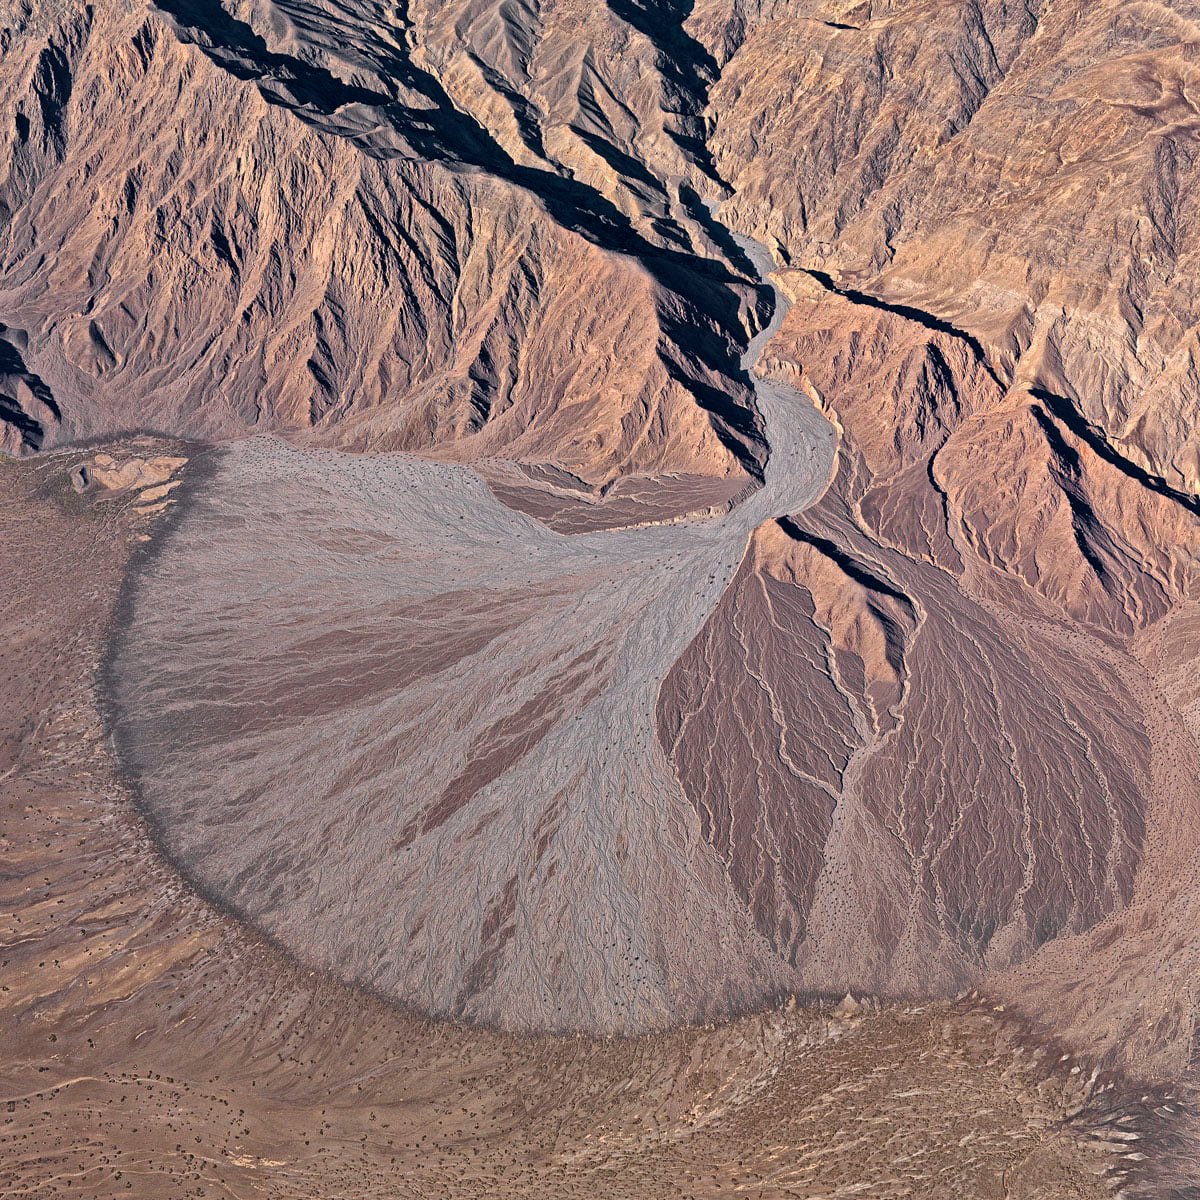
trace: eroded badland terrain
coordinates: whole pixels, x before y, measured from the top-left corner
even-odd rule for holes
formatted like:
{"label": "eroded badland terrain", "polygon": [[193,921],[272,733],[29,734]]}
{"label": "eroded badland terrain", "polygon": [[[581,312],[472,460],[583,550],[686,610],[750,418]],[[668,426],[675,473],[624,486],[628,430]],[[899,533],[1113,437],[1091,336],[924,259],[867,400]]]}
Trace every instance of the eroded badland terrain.
{"label": "eroded badland terrain", "polygon": [[1200,1194],[1196,1045],[1200,959],[1200,206],[1200,4],[1053,0],[938,2],[183,0],[22,0],[0,14],[0,516],[4,530],[0,686],[0,1195],[11,1196],[1191,1197]]}

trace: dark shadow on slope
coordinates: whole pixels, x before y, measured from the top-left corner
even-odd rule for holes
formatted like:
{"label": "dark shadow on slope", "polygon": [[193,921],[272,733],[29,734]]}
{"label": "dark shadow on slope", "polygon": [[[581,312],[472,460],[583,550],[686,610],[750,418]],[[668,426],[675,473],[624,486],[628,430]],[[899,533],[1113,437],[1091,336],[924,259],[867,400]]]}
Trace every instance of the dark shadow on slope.
{"label": "dark shadow on slope", "polygon": [[[1101,433],[1088,423],[1069,399],[1040,388],[1030,388],[1030,395],[1042,403],[1049,414],[1088,446],[1096,455],[1128,477],[1149,490],[1181,505],[1193,514],[1200,515],[1200,501],[1194,496],[1171,486],[1163,477],[1150,473],[1119,454]],[[1077,462],[1077,458],[1058,437],[1057,444]],[[1040,420],[1045,430],[1047,422]]]}
{"label": "dark shadow on slope", "polygon": [[40,376],[28,369],[21,352],[24,342],[24,333],[0,323],[0,424],[8,424],[16,430],[23,446],[32,450],[40,449],[45,440],[46,430],[42,423],[24,409],[18,398],[17,385],[22,385],[57,421],[61,420],[61,410],[50,388]]}
{"label": "dark shadow on slope", "polygon": [[669,96],[678,106],[675,113],[683,123],[682,129],[667,130],[690,160],[716,182],[720,181],[705,135],[705,116],[711,87],[719,75],[718,65],[707,49],[686,31],[686,22],[694,8],[694,0],[607,0],[608,8],[613,14],[644,35],[656,47],[658,68]]}
{"label": "dark shadow on slope", "polygon": [[[638,233],[627,216],[592,187],[551,170],[518,164],[473,117],[457,108],[434,76],[414,66],[410,58],[395,51],[384,65],[396,81],[429,101],[430,108],[410,106],[367,88],[345,82],[323,67],[292,56],[273,53],[250,26],[229,16],[217,0],[156,0],[156,6],[173,18],[180,36],[195,43],[225,70],[242,80],[258,84],[268,102],[290,109],[299,118],[329,134],[351,140],[370,156],[386,158],[406,158],[472,167],[537,195],[556,222],[607,250],[637,258],[662,284],[687,295],[686,281],[701,277],[718,288],[741,282],[720,263],[656,246]],[[406,143],[411,153],[370,142],[370,135],[344,123],[351,106],[362,106]],[[711,293],[690,298],[707,301],[705,311],[711,316],[723,315],[722,329],[736,330],[736,301],[730,296],[721,304]],[[342,115],[341,124],[327,119]]]}
{"label": "dark shadow on slope", "polygon": [[911,598],[887,581],[874,574],[864,565],[832,541],[809,532],[800,527],[794,518],[785,516],[778,518],[778,524],[789,537],[796,541],[813,547],[836,564],[846,575],[868,590],[884,595],[900,603],[911,613],[916,612]]}
{"label": "dark shadow on slope", "polygon": [[[268,102],[285,108],[324,133],[352,141],[362,152],[373,157],[422,160],[481,171],[536,196],[554,222],[605,250],[635,259],[659,284],[684,302],[661,307],[660,318],[681,352],[707,370],[750,384],[738,361],[745,336],[742,318],[743,289],[752,286],[717,261],[650,243],[615,205],[589,185],[551,170],[517,163],[472,116],[457,108],[437,78],[415,65],[407,51],[391,47],[381,65],[395,82],[428,102],[428,108],[406,104],[377,91],[341,80],[323,66],[292,56],[273,52],[251,26],[230,16],[217,0],[155,0],[158,9],[172,18],[178,37],[196,45],[219,66],[240,80],[255,84]],[[685,385],[707,411],[727,422],[727,412],[715,413],[705,392],[690,378]],[[748,460],[745,446],[730,446],[747,469],[759,475],[759,464]],[[377,135],[380,128],[390,131],[401,144],[382,142]],[[755,310],[763,312],[762,289]],[[742,424],[756,420],[747,411]],[[738,407],[726,397],[724,408]]]}
{"label": "dark shadow on slope", "polygon": [[688,216],[698,224],[730,263],[747,277],[753,279],[758,276],[758,269],[735,239],[729,229],[714,218],[712,210],[699,194],[686,183],[679,186],[679,198]]}
{"label": "dark shadow on slope", "polygon": [[1106,551],[1110,561],[1117,561],[1122,557],[1106,527],[1093,510],[1090,503],[1078,486],[1082,471],[1082,465],[1078,454],[1067,443],[1051,417],[1045,410],[1036,405],[1031,410],[1034,418],[1046,439],[1051,452],[1054,456],[1062,476],[1058,482],[1071,512],[1073,535],[1078,549],[1106,590],[1111,592],[1114,586],[1111,572],[1100,550]]}
{"label": "dark shadow on slope", "polygon": [[914,322],[933,331],[945,334],[965,344],[971,351],[982,367],[999,387],[1005,387],[991,366],[983,346],[974,336],[949,322],[924,310],[905,305],[892,303],[862,291],[838,286],[828,273],[805,267],[805,272],[826,290],[853,303],[893,314]]}

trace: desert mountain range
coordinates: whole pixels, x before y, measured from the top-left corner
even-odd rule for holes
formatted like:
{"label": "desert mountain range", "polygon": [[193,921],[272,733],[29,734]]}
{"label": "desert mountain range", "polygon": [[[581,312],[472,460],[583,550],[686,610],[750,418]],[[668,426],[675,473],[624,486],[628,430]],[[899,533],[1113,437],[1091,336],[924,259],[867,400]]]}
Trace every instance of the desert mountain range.
{"label": "desert mountain range", "polygon": [[8,0],[0,12],[0,485],[6,498],[8,700],[0,742],[6,853],[2,1018],[16,1048],[0,1068],[11,1120],[0,1132],[0,1180],[16,1195],[421,1195],[1192,1196],[1200,1180],[1193,1111],[1200,960],[1200,262],[1200,4],[1092,0],[606,0]]}

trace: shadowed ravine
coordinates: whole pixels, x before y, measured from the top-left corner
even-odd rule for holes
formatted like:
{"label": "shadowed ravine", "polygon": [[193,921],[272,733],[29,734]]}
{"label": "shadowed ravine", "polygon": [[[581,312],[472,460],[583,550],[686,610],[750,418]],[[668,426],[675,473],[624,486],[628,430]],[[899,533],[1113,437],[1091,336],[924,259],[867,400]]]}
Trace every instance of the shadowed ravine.
{"label": "shadowed ravine", "polygon": [[[229,447],[137,585],[129,625],[115,639],[110,676],[121,755],[170,856],[207,890],[307,961],[429,1012],[524,1029],[640,1030],[737,1011],[763,1002],[789,985],[789,970],[756,931],[707,844],[655,734],[655,704],[661,682],[715,607],[758,523],[811,504],[830,476],[835,434],[802,393],[780,383],[756,381],[756,396],[772,447],[764,487],[724,518],[567,536],[500,505],[475,472],[407,457],[305,452],[262,438]],[[786,313],[778,291],[773,319],[746,348],[742,366],[750,370]],[[771,265],[765,250],[739,238],[765,279]]]}

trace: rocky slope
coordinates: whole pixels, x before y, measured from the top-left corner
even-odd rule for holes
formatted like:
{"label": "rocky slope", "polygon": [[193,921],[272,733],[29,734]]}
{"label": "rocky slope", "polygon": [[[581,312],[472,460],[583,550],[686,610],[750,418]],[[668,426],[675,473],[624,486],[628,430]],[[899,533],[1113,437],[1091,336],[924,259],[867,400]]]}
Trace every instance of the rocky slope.
{"label": "rocky slope", "polygon": [[557,157],[517,145],[486,127],[488,92],[476,117],[441,83],[409,28],[370,14],[267,5],[228,13],[216,3],[158,6],[109,0],[101,5],[19,6],[3,45],[2,86],[16,119],[4,130],[0,310],[45,383],[33,396],[11,397],[4,409],[9,445],[44,445],[121,428],[153,428],[213,438],[270,428],[356,449],[425,449],[474,460],[498,455],[552,469],[585,498],[623,478],[692,480],[703,501],[724,503],[758,477],[765,453],[736,355],[756,299],[708,239],[705,212],[684,180],[632,196],[570,162],[592,145],[634,169],[636,117],[608,142],[587,130]]}
{"label": "rocky slope", "polygon": [[[1200,10],[1188,3],[811,3],[764,4],[743,31],[712,95],[714,162],[736,192],[732,218],[749,232],[774,239],[782,257],[825,289],[961,332],[1007,386],[1054,393],[1113,454],[1178,492],[1198,491],[1195,248],[1196,204],[1191,182],[1198,125],[1194,47]],[[703,5],[697,20],[715,45],[727,24],[724,5]]]}

